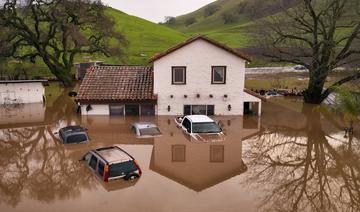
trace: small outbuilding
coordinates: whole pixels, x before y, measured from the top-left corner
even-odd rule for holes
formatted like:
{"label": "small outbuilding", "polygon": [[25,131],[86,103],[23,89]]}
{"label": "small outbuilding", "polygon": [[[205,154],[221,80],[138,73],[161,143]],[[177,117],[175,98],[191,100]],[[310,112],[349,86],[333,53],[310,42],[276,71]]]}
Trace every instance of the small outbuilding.
{"label": "small outbuilding", "polygon": [[47,82],[47,80],[6,80],[4,81],[0,81],[0,105],[7,104],[13,104],[34,103],[45,102],[45,90],[44,86]]}

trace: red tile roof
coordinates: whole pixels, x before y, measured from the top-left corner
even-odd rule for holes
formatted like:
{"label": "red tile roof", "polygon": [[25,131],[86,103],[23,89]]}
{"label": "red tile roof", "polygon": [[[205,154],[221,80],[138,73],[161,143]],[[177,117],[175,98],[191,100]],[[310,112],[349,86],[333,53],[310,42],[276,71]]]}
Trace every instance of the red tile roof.
{"label": "red tile roof", "polygon": [[153,72],[152,67],[142,66],[113,66],[107,65],[105,66],[92,66],[87,72],[80,87],[76,101],[83,103],[88,102],[88,103],[101,102],[107,103],[118,102],[157,101],[153,91]]}
{"label": "red tile roof", "polygon": [[173,52],[191,43],[200,39],[208,42],[230,53],[243,59],[247,61],[251,61],[248,56],[245,55],[237,50],[235,50],[229,47],[214,40],[202,35],[200,35],[191,38],[161,53],[159,53],[155,55],[151,58],[149,62],[151,63]]}

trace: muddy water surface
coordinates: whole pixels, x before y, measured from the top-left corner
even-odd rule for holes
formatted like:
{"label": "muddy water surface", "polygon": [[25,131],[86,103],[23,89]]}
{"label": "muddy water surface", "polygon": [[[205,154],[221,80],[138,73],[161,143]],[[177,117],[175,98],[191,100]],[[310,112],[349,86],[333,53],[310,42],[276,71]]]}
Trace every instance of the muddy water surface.
{"label": "muddy water surface", "polygon": [[[312,106],[305,105],[297,99],[280,99],[265,103],[262,117],[213,117],[220,122],[227,138],[222,142],[198,142],[191,139],[175,126],[174,117],[108,117],[102,116],[82,117],[75,114],[75,105],[65,91],[45,105],[39,104],[24,105],[13,108],[1,108],[0,131],[0,211],[154,211],[158,212],[179,211],[343,211],[360,210],[360,149],[357,129],[354,135],[345,135],[343,130],[344,126],[340,119],[325,113],[316,112]],[[112,145],[117,145],[126,150],[138,160],[143,171],[142,177],[134,182],[119,182],[103,183],[90,172],[79,160],[84,153],[91,149]],[[87,128],[92,141],[86,144],[65,146],[61,144],[55,132],[60,128],[71,124],[79,124]],[[129,128],[130,124],[139,121],[150,121],[158,124],[163,134],[160,138],[136,139]]]}

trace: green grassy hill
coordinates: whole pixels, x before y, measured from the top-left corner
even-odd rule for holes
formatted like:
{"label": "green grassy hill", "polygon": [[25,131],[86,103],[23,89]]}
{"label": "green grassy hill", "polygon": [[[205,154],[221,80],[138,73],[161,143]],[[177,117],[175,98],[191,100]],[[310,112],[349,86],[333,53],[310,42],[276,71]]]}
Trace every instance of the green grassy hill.
{"label": "green grassy hill", "polygon": [[[91,55],[81,55],[76,58],[74,62],[79,62],[89,60],[97,61],[100,60],[112,64],[147,64],[150,57],[152,57],[155,53],[163,51],[180,42],[185,41],[188,36],[181,32],[163,25],[156,24],[138,17],[132,16],[112,8],[108,8],[106,12],[114,21],[116,30],[123,33],[127,39],[128,43],[124,58],[115,57],[107,57],[99,54]],[[10,75],[12,76],[19,75],[23,78],[26,71],[27,77],[31,78],[35,76],[52,77],[52,75],[48,69],[39,58],[35,65],[28,62],[25,62],[21,64],[17,64],[12,60],[1,67],[0,72],[0,77]],[[115,47],[120,44],[115,42],[111,44]]]}
{"label": "green grassy hill", "polygon": [[[127,14],[115,9],[109,8],[106,12],[109,16],[113,18],[115,22],[115,29],[118,31],[123,33],[128,41],[127,57],[127,61],[124,61],[130,64],[146,64],[149,58],[153,56],[156,53],[165,50],[170,47],[186,39],[186,35],[178,31],[162,25],[156,24],[146,20],[133,16]],[[99,59],[109,63],[122,63],[118,58],[112,58],[100,57],[92,59]]]}
{"label": "green grassy hill", "polygon": [[251,25],[252,22],[258,19],[266,17],[280,12],[283,8],[287,8],[295,4],[295,0],[288,0],[281,3],[276,0],[218,0],[216,1],[188,14],[183,15],[176,18],[175,24],[169,26],[189,35],[198,34],[204,34],[228,45],[234,48],[246,47],[250,45],[251,41],[251,37],[245,32],[245,27]]}

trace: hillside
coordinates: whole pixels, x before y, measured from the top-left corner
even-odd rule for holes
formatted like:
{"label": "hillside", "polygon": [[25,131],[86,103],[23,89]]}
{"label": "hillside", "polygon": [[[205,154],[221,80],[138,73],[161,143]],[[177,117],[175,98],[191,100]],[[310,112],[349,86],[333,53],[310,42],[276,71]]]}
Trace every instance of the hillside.
{"label": "hillside", "polygon": [[190,35],[195,34],[204,34],[221,42],[223,42],[232,47],[237,48],[249,46],[251,40],[244,30],[246,26],[249,26],[254,21],[277,13],[281,11],[285,8],[293,7],[297,0],[286,0],[282,1],[274,0],[218,0],[216,1],[188,14],[183,15],[176,18],[175,24],[169,26],[182,32]]}
{"label": "hillside", "polygon": [[[148,60],[151,56],[156,53],[164,50],[186,39],[186,36],[182,33],[173,29],[171,29],[165,26],[156,24],[138,17],[132,16],[115,9],[110,8],[105,12],[114,19],[115,23],[116,30],[123,33],[128,41],[127,57],[128,57],[126,62],[130,64],[146,64]],[[92,59],[100,59],[110,63],[120,63],[119,58],[109,58],[101,57]]]}
{"label": "hillside", "polygon": [[[132,16],[112,8],[107,8],[106,13],[108,15],[114,20],[115,24],[116,30],[124,34],[128,42],[128,46],[126,50],[126,55],[124,58],[112,57],[106,57],[102,55],[82,55],[75,58],[75,62],[79,62],[89,60],[100,60],[106,63],[117,64],[147,64],[148,60],[156,53],[164,50],[176,44],[185,40],[188,37],[183,33],[163,25],[156,24],[138,17]],[[37,59],[36,64],[32,64],[28,62],[18,64],[10,60],[10,62],[2,66],[0,73],[0,78],[4,76],[10,75],[13,77],[26,75],[31,78],[35,76],[44,76],[51,77],[52,75],[40,59]],[[115,42],[111,44],[115,47],[120,44]]]}

